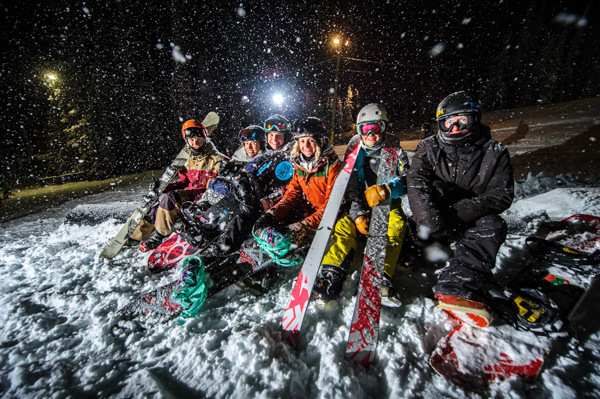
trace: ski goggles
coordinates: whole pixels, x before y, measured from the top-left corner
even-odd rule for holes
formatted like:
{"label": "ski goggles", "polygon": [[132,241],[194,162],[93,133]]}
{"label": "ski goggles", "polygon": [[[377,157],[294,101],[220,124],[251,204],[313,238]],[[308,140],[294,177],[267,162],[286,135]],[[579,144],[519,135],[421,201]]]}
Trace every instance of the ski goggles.
{"label": "ski goggles", "polygon": [[185,139],[186,138],[187,139],[195,137],[199,137],[203,138],[207,137],[207,130],[203,128],[195,127],[191,127],[189,128],[188,128],[183,131]]}
{"label": "ski goggles", "polygon": [[385,128],[385,125],[383,121],[378,121],[376,122],[367,122],[360,124],[359,125],[359,131],[361,135],[366,137],[370,134],[378,135],[382,134]]}
{"label": "ski goggles", "polygon": [[281,132],[290,130],[289,125],[289,123],[278,119],[271,119],[273,120],[269,120],[265,121],[264,126],[265,129],[270,131],[276,129],[276,130]]}
{"label": "ski goggles", "polygon": [[455,125],[457,127],[458,131],[467,130],[474,126],[477,122],[476,115],[472,114],[459,114],[457,115],[451,115],[444,118],[438,120],[438,126],[441,131],[445,133],[450,132]]}
{"label": "ski goggles", "polygon": [[264,140],[264,135],[263,131],[244,128],[239,131],[238,138],[239,141],[259,141]]}

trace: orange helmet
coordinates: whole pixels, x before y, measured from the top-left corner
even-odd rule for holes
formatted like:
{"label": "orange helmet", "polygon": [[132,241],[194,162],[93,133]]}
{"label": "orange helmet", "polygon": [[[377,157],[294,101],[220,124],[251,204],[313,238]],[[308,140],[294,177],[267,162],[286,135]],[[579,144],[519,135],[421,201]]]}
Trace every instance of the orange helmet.
{"label": "orange helmet", "polygon": [[185,139],[193,137],[207,137],[208,133],[206,129],[200,121],[192,119],[185,122],[182,127],[182,137]]}

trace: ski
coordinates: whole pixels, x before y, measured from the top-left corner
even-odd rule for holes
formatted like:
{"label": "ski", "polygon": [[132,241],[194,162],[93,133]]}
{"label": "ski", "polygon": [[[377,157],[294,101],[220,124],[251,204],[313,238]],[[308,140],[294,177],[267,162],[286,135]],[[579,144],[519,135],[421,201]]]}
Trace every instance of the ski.
{"label": "ski", "polygon": [[343,160],[344,164],[336,180],[321,221],[304,262],[303,266],[291,292],[291,298],[285,311],[281,324],[283,331],[282,338],[287,341],[295,348],[309,302],[313,287],[332,231],[337,218],[337,214],[343,199],[350,176],[360,149],[361,140],[359,135],[355,135],[350,141],[346,149]]}
{"label": "ski", "polygon": [[[354,311],[350,329],[346,352],[346,357],[354,360],[367,367],[373,362],[378,338],[381,306],[381,297],[387,242],[387,232],[391,207],[391,198],[372,208],[370,227],[364,254],[364,258]],[[389,141],[383,148],[377,176],[377,184],[383,185],[395,176],[395,171],[398,160],[398,151],[399,143]]]}
{"label": "ski", "polygon": [[[208,291],[208,298],[250,276],[275,264],[277,260],[270,257],[266,251],[254,242],[248,246],[221,260],[206,266],[206,279]],[[173,292],[180,280],[177,279],[143,294],[118,310],[118,314],[129,315],[130,319],[136,320],[145,328],[150,328],[157,325],[166,323],[178,317],[183,309],[179,303],[173,299]],[[284,259],[297,259],[305,253],[308,247],[298,247],[287,254]]]}
{"label": "ski", "polygon": [[[516,324],[515,317],[504,316],[509,323],[483,329],[473,328],[463,323],[439,341],[430,359],[430,364],[439,374],[465,390],[485,394],[491,386],[510,378],[532,383],[541,372],[544,364],[557,340],[572,335],[569,323],[580,305],[596,283],[600,274],[600,250],[590,254],[581,251],[593,249],[600,238],[600,218],[588,215],[574,215],[558,223],[546,238],[560,238],[559,243],[535,237],[527,237],[525,247],[532,256],[528,263],[521,269],[504,290],[509,293],[511,306],[518,310],[524,320]],[[500,306],[491,308],[502,317]],[[581,239],[576,242],[572,238],[579,234]],[[555,313],[559,317],[549,318],[549,313]],[[576,248],[568,247],[562,243],[568,243]],[[519,340],[517,345],[513,342],[516,336]]]}
{"label": "ski", "polygon": [[[126,241],[159,198],[162,193],[168,185],[176,179],[178,171],[183,167],[188,159],[190,154],[188,145],[186,144],[169,167],[168,166],[159,181],[159,185],[157,189],[157,195],[148,199],[136,209],[116,235],[110,241],[100,254],[101,258],[112,259],[120,252]],[[210,112],[203,121],[209,135],[219,122],[219,117],[215,112]]]}

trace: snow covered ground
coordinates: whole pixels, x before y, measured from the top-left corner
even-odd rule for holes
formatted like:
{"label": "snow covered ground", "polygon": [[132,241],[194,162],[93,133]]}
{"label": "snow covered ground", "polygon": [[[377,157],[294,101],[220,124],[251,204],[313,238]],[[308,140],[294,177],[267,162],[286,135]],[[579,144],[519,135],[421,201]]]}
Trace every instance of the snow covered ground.
{"label": "snow covered ground", "polygon": [[[171,280],[172,275],[151,275],[145,267],[145,256],[134,249],[127,249],[110,261],[97,257],[106,242],[121,226],[113,218],[93,227],[63,224],[67,212],[82,204],[133,206],[146,191],[146,182],[139,181],[123,189],[69,201],[53,209],[2,224],[0,232],[0,305],[0,395],[8,398],[127,397],[294,398],[370,398],[395,397],[458,398],[470,395],[435,373],[427,363],[437,341],[458,324],[434,306],[430,298],[436,272],[432,267],[399,268],[394,277],[403,300],[403,307],[383,310],[377,360],[369,370],[343,358],[358,279],[356,273],[346,282],[344,294],[337,309],[310,306],[297,351],[281,341],[279,326],[298,267],[283,270],[273,290],[260,298],[234,287],[208,300],[199,316],[182,324],[163,325],[151,331],[127,333],[110,328],[120,319],[116,311],[141,292]],[[598,293],[591,294],[576,319],[582,342],[579,346],[557,345],[535,387],[523,386],[511,379],[491,389],[491,397],[575,398],[580,397],[600,397],[600,330]],[[576,213],[600,214],[600,188],[581,187],[566,178],[531,178],[517,187],[518,199],[504,215],[509,225],[509,236],[498,257],[498,276],[508,276],[522,259],[523,240],[550,220],[558,220]]]}

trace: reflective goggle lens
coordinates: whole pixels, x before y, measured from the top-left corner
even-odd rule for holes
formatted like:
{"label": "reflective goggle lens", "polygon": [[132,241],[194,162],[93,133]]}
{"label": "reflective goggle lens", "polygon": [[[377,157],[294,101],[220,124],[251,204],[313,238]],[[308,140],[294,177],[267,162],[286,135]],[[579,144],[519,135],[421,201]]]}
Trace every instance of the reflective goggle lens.
{"label": "reflective goggle lens", "polygon": [[383,123],[381,122],[367,122],[360,125],[360,129],[361,135],[366,136],[370,135],[368,134],[373,134],[378,135],[382,133],[384,129]]}
{"label": "reflective goggle lens", "polygon": [[246,140],[255,141],[260,140],[260,133],[258,132],[247,129],[241,129],[238,135],[238,140],[241,141],[248,141]]}
{"label": "reflective goggle lens", "polygon": [[455,125],[459,131],[468,129],[474,125],[475,121],[475,117],[470,114],[463,114],[461,115],[453,115],[439,121],[439,128],[444,132],[448,132],[452,130]]}
{"label": "reflective goggle lens", "polygon": [[201,137],[203,138],[207,136],[206,131],[206,129],[204,129],[196,127],[191,127],[189,128],[184,130],[185,137],[186,139],[194,137]]}
{"label": "reflective goggle lens", "polygon": [[270,120],[266,121],[264,126],[266,130],[271,130],[276,129],[279,131],[286,131],[288,127],[288,125],[286,122],[278,120]]}

